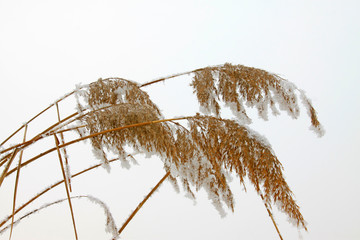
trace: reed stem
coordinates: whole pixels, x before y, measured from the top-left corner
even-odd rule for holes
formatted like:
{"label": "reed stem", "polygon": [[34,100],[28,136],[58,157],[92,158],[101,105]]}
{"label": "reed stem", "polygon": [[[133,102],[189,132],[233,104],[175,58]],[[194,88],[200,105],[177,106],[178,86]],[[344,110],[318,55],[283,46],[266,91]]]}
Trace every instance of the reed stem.
{"label": "reed stem", "polygon": [[[83,137],[68,142],[64,144],[61,144],[57,147],[62,148],[68,146],[87,139],[100,135],[111,132],[118,131],[129,128],[136,127],[160,123],[169,121],[182,120],[192,118],[194,117],[181,117],[168,119],[164,119],[152,121],[133,124],[116,128],[106,130]],[[56,150],[58,148],[54,147],[45,151],[21,164],[21,167],[23,167],[34,161],[39,158],[48,154]],[[16,171],[16,169],[11,169],[6,175],[6,177]]]}
{"label": "reed stem", "polygon": [[265,201],[263,194],[260,191],[260,196],[263,202],[268,213],[270,218],[271,218],[273,224],[278,234],[280,239],[283,240],[282,236],[280,232],[276,222],[270,209],[268,205]]}
{"label": "reed stem", "polygon": [[[2,174],[1,173],[0,180],[0,187],[1,187],[3,180],[4,182],[5,177],[9,176],[8,175],[8,171],[12,162],[19,150],[20,149],[16,148],[15,149],[12,153],[12,154],[5,167]],[[14,172],[16,170],[15,168]]]}
{"label": "reed stem", "polygon": [[167,172],[156,185],[147,195],[143,200],[144,201],[140,202],[136,209],[135,209],[122,226],[119,230],[119,232],[118,230],[119,236],[125,228],[132,219],[145,203],[150,197],[160,186],[166,179],[170,174],[170,172]]}
{"label": "reed stem", "polygon": [[[71,181],[70,175],[69,172],[68,157],[67,153],[66,148],[63,148],[63,150],[65,161],[65,173],[68,180],[68,183],[70,192],[72,192]],[[58,103],[56,103],[56,107],[59,124],[61,122],[60,113]],[[65,143],[64,136],[63,132],[62,132],[58,134],[60,134],[61,144],[63,144]]]}
{"label": "reed stem", "polygon": [[7,138],[0,144],[1,147],[3,145],[17,133],[22,129],[23,129],[25,125],[27,125],[38,117],[43,113],[45,112],[53,106],[59,102],[60,102],[70,96],[76,92],[74,91],[72,91],[64,96],[60,99],[58,100],[54,103],[50,105],[37,114],[32,118],[29,120],[23,125],[15,131]]}
{"label": "reed stem", "polygon": [[[16,177],[14,193],[13,202],[12,215],[12,219],[10,232],[9,239],[10,240],[12,235],[14,220],[14,215],[16,204],[16,200],[18,185],[20,173],[20,169],[23,153],[23,148],[20,153],[18,165],[17,169],[17,173]],[[26,125],[24,130],[24,134],[23,141],[24,143],[26,141],[26,137],[28,125]]]}
{"label": "reed stem", "polygon": [[[63,181],[65,180],[61,180],[57,182],[48,187],[44,190],[29,200],[25,203],[20,206],[20,207],[16,209],[14,213],[6,218],[0,223],[0,227],[1,227],[15,215],[18,213],[27,206],[41,196],[47,192],[65,182]],[[72,175],[71,177],[74,178],[80,175],[96,168],[100,167],[103,164],[99,164],[92,166],[77,173]],[[109,163],[120,160],[118,158],[114,159],[108,161],[111,162]]]}
{"label": "reed stem", "polygon": [[74,215],[71,200],[69,190],[68,183],[64,168],[63,164],[60,150],[59,145],[59,141],[56,135],[54,133],[55,142],[58,155],[61,168],[64,180],[66,192],[70,209],[73,224],[74,232],[76,240],[78,239],[76,227]]}

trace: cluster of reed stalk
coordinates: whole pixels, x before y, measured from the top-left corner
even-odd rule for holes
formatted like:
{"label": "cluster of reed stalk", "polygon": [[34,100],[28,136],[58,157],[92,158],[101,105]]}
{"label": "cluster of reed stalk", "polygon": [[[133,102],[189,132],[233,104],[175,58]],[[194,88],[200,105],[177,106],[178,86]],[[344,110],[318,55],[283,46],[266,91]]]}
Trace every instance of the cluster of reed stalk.
{"label": "cluster of reed stalk", "polygon": [[[73,198],[89,198],[104,208],[107,218],[107,229],[114,239],[118,238],[127,225],[146,201],[167,178],[177,189],[180,184],[187,193],[195,199],[198,189],[205,189],[214,206],[221,215],[225,213],[224,206],[234,212],[234,199],[229,183],[229,175],[236,175],[244,186],[246,177],[263,201],[281,240],[282,236],[272,215],[271,206],[275,205],[291,219],[297,227],[306,229],[306,224],[292,193],[283,176],[283,168],[267,140],[249,127],[251,120],[246,111],[247,107],[257,109],[260,118],[267,120],[269,109],[275,116],[283,110],[296,119],[299,115],[298,97],[300,97],[310,117],[312,129],[321,136],[323,131],[311,102],[300,89],[290,82],[276,75],[260,69],[226,63],[227,64],[203,68],[162,78],[143,84],[120,78],[101,79],[87,85],[79,86],[29,120],[7,138],[1,142],[0,163],[2,170],[0,177],[0,188],[9,175],[16,174],[12,207],[8,216],[0,222],[0,234],[9,229],[11,238],[15,223],[42,209],[35,209],[18,217],[21,212],[40,197],[59,185],[64,185],[67,194],[66,198],[43,206],[44,208],[67,200],[70,209],[75,236],[78,240],[76,224],[72,204]],[[134,157],[127,149],[142,153],[157,154],[163,162],[166,174],[138,206],[120,228],[116,226],[109,210],[102,200],[88,196],[71,196],[72,179],[101,166],[109,170],[113,161],[120,161],[126,168]],[[174,118],[166,118],[144,90],[147,86],[188,74],[194,75],[191,84],[200,106],[201,114]],[[17,204],[16,198],[21,169],[52,152],[56,151],[63,178],[21,205]],[[71,175],[66,147],[86,140],[90,140],[94,154],[102,163]],[[58,121],[31,138],[27,140],[27,130],[31,122],[50,108],[57,108]],[[23,152],[37,142],[45,138],[53,138],[54,146],[29,159],[23,159]],[[60,119],[59,103],[70,96],[76,96],[76,112]],[[236,119],[226,119],[221,117],[221,105],[231,109]],[[79,134],[78,138],[65,141],[64,134],[72,130]],[[23,131],[23,142],[9,144],[13,137]],[[109,158],[115,154],[114,160]]]}

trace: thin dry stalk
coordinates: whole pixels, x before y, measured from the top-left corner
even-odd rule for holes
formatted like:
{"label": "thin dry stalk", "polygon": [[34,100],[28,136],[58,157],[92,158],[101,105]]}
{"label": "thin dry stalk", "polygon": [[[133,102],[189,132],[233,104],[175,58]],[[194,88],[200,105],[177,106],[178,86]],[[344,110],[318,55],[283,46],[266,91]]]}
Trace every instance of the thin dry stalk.
{"label": "thin dry stalk", "polygon": [[[86,198],[88,199],[92,202],[101,206],[102,207],[107,218],[106,228],[108,232],[109,230],[107,229],[111,228],[115,231],[111,232],[116,239],[117,233],[117,228],[114,221],[109,209],[104,202],[99,199],[92,196],[86,195],[77,195],[79,196],[74,196],[70,198],[73,199],[77,199]],[[67,198],[57,200],[53,202],[49,203],[46,204],[27,213],[15,221],[15,224],[18,223],[25,218],[26,218],[38,212],[47,208],[63,202],[67,200]],[[2,229],[0,231],[0,235],[10,227],[9,224]]]}
{"label": "thin dry stalk", "polygon": [[119,232],[118,230],[119,236],[125,228],[132,219],[145,203],[150,197],[160,186],[166,179],[170,174],[170,172],[167,172],[163,177],[156,185],[147,195],[143,200],[144,201],[140,202],[136,209],[135,209],[122,226],[119,230]]}
{"label": "thin dry stalk", "polygon": [[2,175],[0,177],[0,187],[2,183],[6,176],[8,176],[8,171],[12,162],[19,150],[18,148],[14,148],[16,149],[13,151],[11,156],[7,163],[7,165],[6,165],[4,170],[3,171]]}
{"label": "thin dry stalk", "polygon": [[[60,124],[70,119],[78,114],[77,112],[76,112],[61,120],[61,121],[54,124],[49,127],[31,139],[23,143],[17,144],[8,148],[4,149],[5,150],[0,151],[0,154],[7,152],[15,148],[23,148],[27,147],[32,144],[43,138],[46,134],[47,133]],[[8,157],[8,155],[7,155],[2,158],[4,159]],[[1,163],[0,166],[2,165]]]}
{"label": "thin dry stalk", "polygon": [[[16,200],[18,185],[20,173],[20,169],[23,153],[23,148],[20,153],[18,165],[16,178],[15,185],[13,201],[12,215],[12,219],[10,232],[9,239],[10,240],[12,235],[14,220],[14,216],[16,204]],[[28,125],[25,126],[23,141],[24,142],[26,141],[26,137]]]}
{"label": "thin dry stalk", "polygon": [[[161,78],[145,83],[139,86],[140,88],[143,87],[156,83],[160,82],[173,78],[189,74],[204,70],[206,68],[200,68],[193,70],[171,75],[166,77]],[[214,67],[219,67],[223,65],[214,65],[216,66],[211,66]]]}
{"label": "thin dry stalk", "polygon": [[48,134],[57,134],[71,131],[76,130],[80,130],[78,129],[84,128],[87,126],[85,125],[79,125],[81,126],[76,126],[65,129],[60,130],[56,131],[52,131]]}
{"label": "thin dry stalk", "polygon": [[75,220],[73,212],[73,208],[72,207],[70,195],[69,191],[68,184],[64,168],[61,156],[59,145],[59,141],[56,135],[54,133],[55,142],[58,155],[61,168],[64,180],[66,190],[69,206],[70,208],[73,225],[74,230],[75,238],[78,239],[76,227]]}
{"label": "thin dry stalk", "polygon": [[[61,180],[57,182],[48,187],[44,190],[32,198],[15,210],[15,212],[11,215],[6,218],[0,223],[0,228],[14,216],[27,206],[38,198],[52,189],[53,189],[63,183],[64,183],[64,180]],[[89,171],[97,168],[101,166],[103,164],[98,164],[93,166],[92,166],[77,173],[72,175],[71,177],[74,178],[80,175]],[[110,163],[115,161],[119,161],[119,159],[117,158],[115,159],[109,160]]]}
{"label": "thin dry stalk", "polygon": [[[69,131],[78,129],[84,127],[86,127],[86,125],[77,126],[72,128],[66,129],[61,129],[61,128],[60,124],[65,122],[79,114],[77,112],[70,115],[58,122],[52,125],[34,137],[30,140],[26,141],[27,142],[17,144],[5,149],[1,150],[0,154],[2,154],[11,150],[15,148],[22,148],[27,147],[30,145],[47,136],[53,135],[55,133],[61,133]],[[117,105],[115,104],[116,105],[103,107],[96,110],[90,111],[86,113],[81,116],[80,117],[83,117],[89,114],[115,106]],[[1,166],[5,163],[7,158],[11,155],[9,154],[5,156],[0,160],[0,166]],[[79,120],[79,117],[77,117],[66,123],[67,125],[73,122],[74,121]]]}
{"label": "thin dry stalk", "polygon": [[273,224],[278,234],[280,239],[283,240],[282,236],[278,228],[277,224],[269,207],[264,198],[263,194],[261,193],[260,192],[261,199],[262,199],[266,209],[268,213],[270,218],[271,218]]}
{"label": "thin dry stalk", "polygon": [[11,153],[8,154],[2,158],[1,157],[0,163],[0,167],[4,165],[7,161],[8,159],[11,155]]}
{"label": "thin dry stalk", "polygon": [[[65,161],[65,163],[66,171],[65,171],[68,181],[70,193],[71,191],[72,193],[71,180],[69,172],[69,168],[68,157],[67,153],[66,148],[63,148],[63,150]],[[61,122],[60,113],[58,103],[56,103],[56,107],[59,124]],[[63,133],[61,131],[60,136],[61,140],[61,144],[64,144],[65,142]]]}
{"label": "thin dry stalk", "polygon": [[49,109],[53,106],[59,102],[60,102],[70,96],[76,92],[74,91],[71,92],[65,95],[54,103],[50,105],[37,114],[23,125],[15,131],[7,138],[0,144],[1,147],[3,145],[17,133],[22,129],[24,128],[24,126],[28,124],[34,120]]}
{"label": "thin dry stalk", "polygon": [[40,112],[28,121],[27,121],[25,125],[23,125],[20,127],[15,131],[7,138],[3,141],[0,145],[1,146],[7,142],[9,140],[17,133],[24,128],[24,126],[28,124],[39,116],[43,113],[45,112],[53,106],[51,105],[49,106]]}
{"label": "thin dry stalk", "polygon": [[[74,128],[65,129],[61,129],[60,123],[61,124],[78,115],[78,112],[75,112],[67,117],[52,125],[34,137],[32,139],[25,142],[14,145],[8,148],[4,149],[0,151],[0,155],[11,150],[15,148],[23,148],[27,147],[36,142],[42,139],[47,136],[53,135],[55,133],[61,133],[69,131],[78,129],[83,127],[87,127],[85,125],[73,127]],[[9,154],[5,156],[0,160],[0,166],[2,166],[6,161],[6,159],[11,155]],[[78,118],[75,118],[65,124],[69,124],[74,121],[78,120]],[[82,116],[85,116],[90,113],[94,112],[95,111],[91,111],[87,113]],[[104,109],[109,107],[107,107],[99,109],[100,110]]]}

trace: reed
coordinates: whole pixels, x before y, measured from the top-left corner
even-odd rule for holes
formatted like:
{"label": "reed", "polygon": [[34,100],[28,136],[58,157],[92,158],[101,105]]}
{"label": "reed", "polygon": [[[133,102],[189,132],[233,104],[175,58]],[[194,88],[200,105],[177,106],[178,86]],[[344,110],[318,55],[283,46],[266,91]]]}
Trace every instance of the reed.
{"label": "reed", "polygon": [[[134,151],[142,153],[156,153],[161,157],[166,174],[140,203],[121,227],[117,229],[109,210],[103,202],[93,197],[94,201],[104,208],[107,216],[107,229],[111,232],[113,239],[117,239],[135,215],[164,181],[169,180],[177,189],[180,182],[185,191],[195,199],[197,190],[206,190],[212,203],[222,216],[226,212],[225,207],[234,212],[234,198],[226,176],[230,174],[238,176],[241,184],[245,185],[245,179],[249,180],[261,198],[279,236],[283,240],[279,229],[271,211],[271,206],[275,205],[293,221],[296,227],[307,230],[305,221],[283,174],[283,167],[266,139],[249,127],[252,120],[247,113],[247,108],[255,108],[261,119],[267,120],[269,111],[275,115],[285,112],[293,118],[298,118],[300,112],[299,97],[311,120],[311,129],[321,136],[325,134],[313,106],[303,91],[290,82],[276,75],[260,69],[226,63],[222,65],[207,67],[172,75],[142,84],[121,78],[106,78],[77,88],[37,114],[3,141],[0,145],[0,166],[4,166],[0,178],[0,185],[13,173],[17,173],[15,184],[12,211],[0,224],[0,234],[10,228],[10,240],[13,231],[14,223],[41,209],[36,209],[14,221],[14,217],[31,203],[55,187],[64,184],[73,224],[75,239],[78,237],[71,200],[88,196],[71,196],[71,183],[73,178],[100,166],[110,169],[113,161],[119,160],[125,168],[128,164],[128,156],[132,157],[124,146],[130,146]],[[183,75],[193,75],[191,84],[200,106],[201,113],[191,116],[171,118],[162,115],[160,110],[143,88],[150,85],[176,78]],[[17,208],[16,199],[21,169],[55,151],[57,152],[63,178]],[[88,139],[95,155],[102,163],[86,169],[74,175],[70,174],[67,147]],[[31,122],[51,108],[56,108],[57,122],[50,125],[30,139],[26,141],[26,131]],[[54,147],[49,148],[33,157],[23,160],[21,155],[35,143],[52,136],[55,141]],[[59,103],[70,96],[75,96],[77,112],[61,118]],[[222,106],[229,107],[235,117],[234,121],[221,116]],[[23,142],[5,145],[24,128]],[[78,133],[80,137],[65,141],[64,133],[70,131]],[[19,161],[16,167],[10,168],[19,151]],[[116,154],[117,158],[109,160],[108,153]],[[46,206],[51,206],[64,200],[60,200]],[[11,223],[5,226],[10,219]]]}

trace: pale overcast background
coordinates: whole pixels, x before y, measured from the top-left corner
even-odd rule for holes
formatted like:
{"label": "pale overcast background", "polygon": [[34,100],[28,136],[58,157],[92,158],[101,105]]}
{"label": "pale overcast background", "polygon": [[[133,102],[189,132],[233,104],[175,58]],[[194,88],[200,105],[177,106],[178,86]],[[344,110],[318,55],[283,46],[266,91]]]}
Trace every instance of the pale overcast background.
{"label": "pale overcast background", "polygon": [[[267,121],[255,120],[251,127],[263,134],[268,138],[284,167],[284,173],[308,224],[308,232],[298,231],[281,212],[273,211],[284,239],[328,240],[343,239],[351,240],[360,239],[359,171],[360,115],[360,65],[360,2],[356,0],[318,0],[294,1],[290,0],[212,1],[185,0],[181,1],[65,0],[60,1],[40,0],[0,0],[0,140],[4,139],[23,123],[64,94],[73,90],[78,83],[90,83],[101,77],[124,77],[141,83],[174,73],[227,62],[261,68],[280,75],[304,89],[313,102],[326,132],[325,137],[319,138],[308,129],[310,122],[303,108],[299,120],[293,120],[285,114]],[[247,185],[246,193],[235,178],[232,185],[236,200],[235,212],[222,219],[213,207],[203,191],[199,192],[196,206],[182,192],[178,195],[167,181],[146,204],[125,230],[121,238],[134,240],[197,239],[215,240],[222,239],[279,239],[259,197],[255,194],[251,185]],[[109,207],[119,227],[151,188],[165,174],[160,160],[139,158],[139,165],[127,170],[115,163],[110,175],[101,169],[73,179],[73,195],[90,194],[103,200]],[[23,221],[14,230],[12,240],[75,239],[67,202],[44,210]],[[190,76],[171,80],[167,83],[145,88],[162,109],[166,117],[193,114],[198,108],[189,88]],[[55,152],[22,170],[17,203],[22,203],[47,186],[62,178]],[[83,199],[73,201],[80,239],[109,239],[110,235],[105,232],[105,216],[99,206]],[[89,146],[81,143],[68,148],[73,173],[97,162],[92,156]],[[5,180],[0,190],[0,220],[11,212],[14,176]],[[56,120],[56,113],[54,109],[29,127],[29,137]],[[23,213],[43,204],[66,196],[64,188],[60,186],[31,205]],[[63,116],[74,111],[74,102],[69,101],[59,105]],[[35,149],[24,153],[25,160],[34,155]],[[45,145],[54,146],[51,138]],[[0,239],[8,239],[8,231]],[[21,141],[22,132],[15,140]]]}

